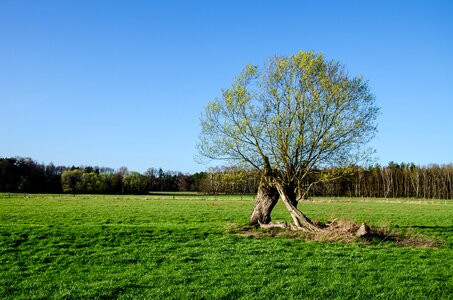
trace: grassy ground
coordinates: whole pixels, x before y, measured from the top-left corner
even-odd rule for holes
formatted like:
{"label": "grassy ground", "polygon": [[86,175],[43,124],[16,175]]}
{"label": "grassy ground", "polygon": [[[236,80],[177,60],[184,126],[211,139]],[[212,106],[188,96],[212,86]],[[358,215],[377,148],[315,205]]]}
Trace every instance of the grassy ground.
{"label": "grassy ground", "polygon": [[[242,237],[234,234],[233,228],[245,225],[253,205],[252,196],[210,197],[191,194],[163,194],[146,196],[34,195],[0,194],[0,298],[48,298],[193,299],[289,299],[293,298],[326,299],[336,298],[375,299],[452,299],[453,289],[453,202],[437,201],[399,201],[360,199],[320,199],[302,204],[301,208],[311,217],[323,221],[335,218],[346,218],[376,226],[388,226],[389,230],[410,231],[414,234],[432,237],[442,244],[436,248],[398,247],[389,242],[367,245],[360,242],[351,244],[310,242],[285,237],[271,238]],[[290,221],[284,207],[278,204],[273,215],[274,219]]]}

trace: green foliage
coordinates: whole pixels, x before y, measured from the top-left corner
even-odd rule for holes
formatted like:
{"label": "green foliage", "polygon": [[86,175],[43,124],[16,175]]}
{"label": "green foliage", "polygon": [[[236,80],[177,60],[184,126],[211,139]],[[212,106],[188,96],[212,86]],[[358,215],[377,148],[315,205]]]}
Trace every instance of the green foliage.
{"label": "green foliage", "polygon": [[146,177],[137,172],[131,172],[131,173],[124,177],[123,181],[125,192],[129,194],[133,194],[135,193],[142,194],[147,192],[148,185]]}
{"label": "green foliage", "polygon": [[[453,291],[451,264],[453,241],[453,207],[450,202],[390,203],[379,200],[349,199],[319,199],[301,204],[306,211],[320,220],[346,217],[375,226],[389,224],[391,230],[411,230],[415,233],[437,238],[444,244],[439,249],[398,247],[386,242],[377,245],[305,242],[301,239],[244,237],[235,234],[235,228],[247,223],[247,214],[253,206],[253,201],[241,201],[239,196],[208,196],[203,201],[198,194],[164,194],[148,196],[126,196],[38,195],[0,194],[0,299],[25,298],[29,299],[60,298],[181,299],[284,299],[299,298],[320,299],[341,298],[448,299]],[[282,204],[278,204],[273,214],[274,219],[289,219]],[[158,200],[167,197],[174,200]]]}
{"label": "green foliage", "polygon": [[150,167],[143,175],[136,172],[130,172],[124,167],[115,170],[111,168],[86,166],[75,167],[55,166],[51,163],[48,165],[38,163],[29,158],[23,158],[19,157],[11,158],[0,158],[0,192],[45,193],[66,193],[79,194],[83,193],[106,194],[122,194],[126,193],[137,194],[144,194],[150,191],[192,191],[199,190],[200,183],[207,173],[184,174],[180,172],[159,170]]}
{"label": "green foliage", "polygon": [[361,77],[351,77],[340,63],[326,60],[322,55],[311,52],[301,51],[295,55],[277,56],[268,61],[264,67],[247,66],[228,89],[222,90],[222,99],[216,99],[207,105],[201,121],[202,129],[198,146],[201,155],[211,159],[221,159],[249,165],[261,171],[269,171],[283,184],[306,190],[302,183],[312,170],[347,166],[360,161],[369,153],[363,149],[374,135],[377,127],[376,120],[379,110],[371,93],[367,82]]}
{"label": "green foliage", "polygon": [[68,193],[76,193],[80,192],[82,188],[81,183],[83,173],[82,170],[76,169],[72,170],[67,170],[62,173],[61,178],[61,183],[63,192]]}

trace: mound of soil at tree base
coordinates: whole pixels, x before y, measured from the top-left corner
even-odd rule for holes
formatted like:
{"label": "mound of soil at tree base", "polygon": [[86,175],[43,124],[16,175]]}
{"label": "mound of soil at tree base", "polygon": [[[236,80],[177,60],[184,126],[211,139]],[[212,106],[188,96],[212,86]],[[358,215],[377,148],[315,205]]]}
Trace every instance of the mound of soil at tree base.
{"label": "mound of soil at tree base", "polygon": [[285,222],[279,222],[267,224],[261,224],[261,227],[246,226],[233,228],[231,232],[239,236],[260,238],[263,237],[281,237],[298,238],[309,241],[352,243],[362,242],[366,244],[381,244],[385,242],[393,244],[397,246],[424,247],[437,247],[442,246],[440,242],[413,232],[399,232],[395,230],[391,230],[388,226],[381,228],[375,228],[363,223],[359,225],[350,220],[334,220],[327,223],[315,223],[321,230],[313,232],[302,231],[295,229],[292,225]]}

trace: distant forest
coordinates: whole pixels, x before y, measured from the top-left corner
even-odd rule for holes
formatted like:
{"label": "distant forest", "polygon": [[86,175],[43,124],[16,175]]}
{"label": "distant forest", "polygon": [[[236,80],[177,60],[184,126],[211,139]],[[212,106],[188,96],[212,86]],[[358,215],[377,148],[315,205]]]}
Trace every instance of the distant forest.
{"label": "distant forest", "polygon": [[[111,168],[92,166],[71,167],[40,164],[29,158],[17,157],[13,158],[0,158],[0,192],[41,193],[103,194],[144,194],[162,191],[214,193],[256,193],[260,175],[255,171],[231,167],[213,168],[206,172],[187,174],[179,172],[150,168],[142,174],[122,168],[116,170]],[[357,166],[348,167],[348,175],[332,181],[314,184],[308,196],[365,197],[403,198],[409,197],[418,198],[453,199],[453,164],[421,166],[403,163],[399,164],[391,162],[386,166],[376,165],[365,168]],[[314,182],[317,181],[316,175],[310,179]],[[319,174],[330,170],[321,170]]]}

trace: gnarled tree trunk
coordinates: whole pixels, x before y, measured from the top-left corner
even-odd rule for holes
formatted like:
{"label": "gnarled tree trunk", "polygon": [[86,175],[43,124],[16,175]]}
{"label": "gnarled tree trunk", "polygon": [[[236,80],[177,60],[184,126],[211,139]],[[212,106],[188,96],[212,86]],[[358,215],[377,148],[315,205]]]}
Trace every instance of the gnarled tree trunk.
{"label": "gnarled tree trunk", "polygon": [[253,226],[258,226],[261,224],[266,224],[270,223],[271,219],[271,213],[279,198],[278,192],[276,188],[269,185],[266,181],[262,179],[259,184],[255,206],[250,217],[249,224]]}
{"label": "gnarled tree trunk", "polygon": [[322,229],[317,226],[297,208],[297,202],[295,193],[293,188],[283,186],[282,184],[276,183],[276,188],[282,200],[289,212],[293,220],[295,228],[299,230],[312,231],[318,231]]}
{"label": "gnarled tree trunk", "polygon": [[[268,170],[261,179],[259,186],[255,205],[249,221],[249,224],[253,226],[260,226],[264,224],[270,224],[271,220],[271,214],[272,210],[277,203],[279,198],[280,197],[288,210],[294,223],[291,227],[294,229],[312,232],[322,230],[319,226],[316,225],[297,208],[298,201],[297,200],[296,190],[293,185],[284,184],[276,178],[272,176],[272,172]],[[275,227],[281,228],[283,224],[272,225]],[[267,228],[269,226],[261,226]]]}

